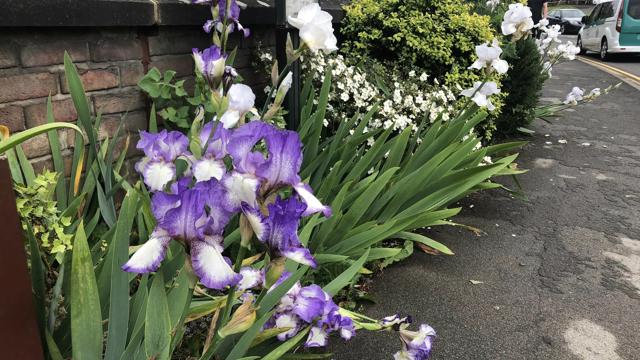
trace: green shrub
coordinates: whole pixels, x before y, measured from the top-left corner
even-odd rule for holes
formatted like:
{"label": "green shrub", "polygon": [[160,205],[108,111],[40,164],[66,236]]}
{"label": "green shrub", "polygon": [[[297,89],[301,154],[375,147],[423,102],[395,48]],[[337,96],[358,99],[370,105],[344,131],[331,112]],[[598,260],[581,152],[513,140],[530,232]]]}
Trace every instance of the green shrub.
{"label": "green shrub", "polygon": [[520,128],[527,127],[535,118],[535,113],[541,94],[543,84],[547,77],[543,72],[541,57],[535,41],[532,37],[520,40],[513,44],[513,51],[506,51],[506,59],[511,66],[502,84],[502,91],[508,94],[505,99],[501,114],[496,121],[497,129],[497,136],[502,137],[515,134]]}
{"label": "green shrub", "polygon": [[371,56],[397,66],[417,66],[424,69],[433,77],[448,84],[459,84],[466,87],[476,77],[466,68],[471,64],[475,46],[493,38],[493,34],[488,17],[471,13],[472,5],[460,0],[357,0],[345,7],[346,13],[342,29],[345,40],[344,46],[349,56],[360,57]]}

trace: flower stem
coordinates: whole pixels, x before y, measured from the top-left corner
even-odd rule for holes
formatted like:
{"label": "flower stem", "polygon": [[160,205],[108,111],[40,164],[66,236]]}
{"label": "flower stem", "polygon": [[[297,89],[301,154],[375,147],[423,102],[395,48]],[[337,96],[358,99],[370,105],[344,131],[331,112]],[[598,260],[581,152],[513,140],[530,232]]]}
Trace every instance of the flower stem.
{"label": "flower stem", "polygon": [[277,91],[277,89],[281,81],[282,81],[289,71],[293,63],[288,63],[279,74],[277,84],[274,85],[276,86],[272,86],[263,106],[261,113],[261,117],[263,117],[267,110],[275,91]]}

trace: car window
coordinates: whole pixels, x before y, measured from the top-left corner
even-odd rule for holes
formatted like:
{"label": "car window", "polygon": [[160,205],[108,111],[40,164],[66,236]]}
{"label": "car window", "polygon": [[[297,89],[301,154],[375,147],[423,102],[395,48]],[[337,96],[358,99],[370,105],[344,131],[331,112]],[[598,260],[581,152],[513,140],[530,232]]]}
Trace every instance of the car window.
{"label": "car window", "polygon": [[640,19],[640,0],[629,0],[628,6],[627,8],[627,12],[629,16],[635,19]]}
{"label": "car window", "polygon": [[584,16],[584,13],[581,11],[576,9],[574,10],[563,10],[563,17],[574,18],[580,18]]}
{"label": "car window", "polygon": [[597,20],[601,7],[602,9],[602,4],[598,4],[591,13],[588,20],[591,23],[595,21],[596,18]]}
{"label": "car window", "polygon": [[559,11],[552,11],[550,14],[551,17],[558,17],[559,15]]}
{"label": "car window", "polygon": [[602,4],[602,7],[599,14],[598,19],[603,20],[614,16],[614,12],[613,5],[611,2],[607,2]]}

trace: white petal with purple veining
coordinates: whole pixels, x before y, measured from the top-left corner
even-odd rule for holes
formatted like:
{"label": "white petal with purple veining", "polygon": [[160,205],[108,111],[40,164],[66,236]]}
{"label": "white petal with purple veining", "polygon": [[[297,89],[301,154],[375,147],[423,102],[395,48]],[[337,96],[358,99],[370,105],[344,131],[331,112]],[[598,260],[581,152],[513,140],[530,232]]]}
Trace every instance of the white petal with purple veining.
{"label": "white petal with purple veining", "polygon": [[282,255],[292,260],[301,264],[309,266],[313,268],[317,268],[317,263],[316,261],[307,248],[299,247],[289,247],[291,248],[281,249]]}
{"label": "white petal with purple veining", "polygon": [[150,191],[162,191],[167,184],[174,179],[175,175],[175,166],[171,163],[151,161],[145,164],[143,174],[145,184],[148,186]]}
{"label": "white petal with purple veining", "polygon": [[204,285],[209,288],[221,290],[229,286],[237,285],[242,276],[234,272],[230,265],[223,256],[221,252],[222,248],[218,242],[209,237],[206,241],[195,240],[191,242],[191,258],[194,271]]}
{"label": "white petal with purple veining", "polygon": [[280,341],[283,341],[294,336],[298,332],[299,326],[299,319],[293,314],[289,314],[285,313],[280,315],[276,318],[275,325],[276,328],[292,328],[288,331],[283,333],[278,334],[277,337]]}
{"label": "white petal with purple veining", "polygon": [[197,182],[207,181],[213,178],[221,180],[224,175],[226,171],[225,166],[223,162],[219,160],[204,158],[196,161],[193,166],[193,174]]}
{"label": "white petal with purple veining", "polygon": [[236,172],[232,172],[221,181],[229,194],[229,200],[232,206],[239,208],[243,201],[253,208],[257,206],[256,198],[258,188],[260,184],[258,179],[250,175],[243,174]]}
{"label": "white petal with purple veining", "polygon": [[315,213],[322,212],[325,217],[331,217],[332,211],[330,207],[322,204],[318,198],[314,196],[307,184],[302,183],[297,184],[293,187],[297,193],[303,200],[306,203],[307,207],[305,211],[302,215],[307,216]]}
{"label": "white petal with purple veining", "polygon": [[253,288],[258,287],[263,281],[263,274],[261,270],[256,269],[249,267],[244,267],[239,271],[242,278],[238,285],[238,289],[242,291]]}
{"label": "white petal with purple veining", "polygon": [[167,247],[171,239],[168,233],[164,230],[160,228],[156,228],[152,233],[148,241],[141,246],[133,255],[126,264],[121,267],[124,271],[136,273],[146,273],[156,271],[160,265],[165,256]]}
{"label": "white petal with purple veining", "polygon": [[243,203],[242,208],[243,213],[249,222],[252,228],[254,233],[258,239],[258,240],[263,241],[265,240],[265,237],[269,230],[269,225],[266,220],[258,210],[249,206],[245,203]]}
{"label": "white petal with purple veining", "polygon": [[306,347],[323,347],[327,345],[328,337],[328,333],[323,328],[314,326],[311,329],[307,340],[305,344]]}

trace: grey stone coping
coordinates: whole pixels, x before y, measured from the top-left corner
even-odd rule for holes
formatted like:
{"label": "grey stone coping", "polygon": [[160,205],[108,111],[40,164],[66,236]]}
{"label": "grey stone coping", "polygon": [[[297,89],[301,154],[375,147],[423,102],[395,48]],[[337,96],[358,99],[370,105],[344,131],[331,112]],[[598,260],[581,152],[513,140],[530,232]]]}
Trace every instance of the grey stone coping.
{"label": "grey stone coping", "polygon": [[[0,27],[114,27],[177,26],[202,25],[206,20],[211,18],[210,9],[205,5],[192,5],[176,0],[0,0]],[[273,0],[237,0],[242,8],[240,22],[244,25],[268,25],[275,24],[276,13]],[[321,7],[333,15],[336,22],[340,21],[343,17],[342,4],[349,2],[345,0],[320,0]]]}

